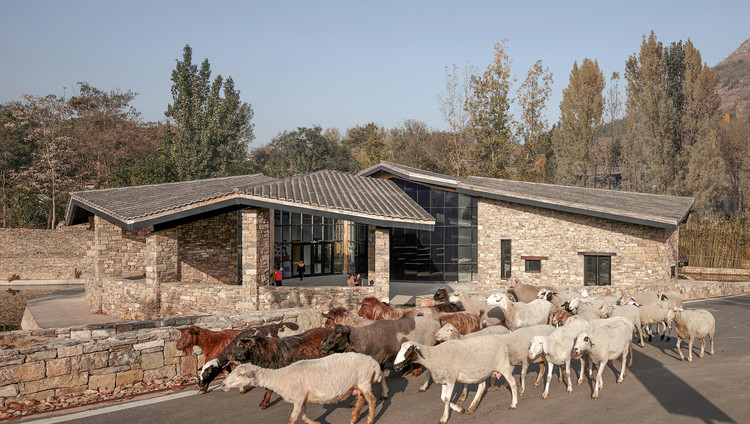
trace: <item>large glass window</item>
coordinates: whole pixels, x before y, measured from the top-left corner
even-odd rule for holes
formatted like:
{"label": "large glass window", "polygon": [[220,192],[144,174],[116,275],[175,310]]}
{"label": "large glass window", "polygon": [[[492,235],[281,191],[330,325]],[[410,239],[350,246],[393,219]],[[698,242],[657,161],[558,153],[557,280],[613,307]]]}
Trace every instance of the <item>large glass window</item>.
{"label": "large glass window", "polygon": [[274,216],[274,265],[279,264],[285,269],[287,277],[296,276],[297,264],[301,258],[306,263],[305,275],[314,275],[337,274],[343,273],[343,221],[335,219],[305,214],[287,212],[276,210]]}
{"label": "large glass window", "polygon": [[468,282],[477,280],[477,205],[476,198],[451,191],[422,185],[394,178],[393,182],[437,220],[433,231],[402,229],[391,229],[391,280],[428,281],[457,281]]}

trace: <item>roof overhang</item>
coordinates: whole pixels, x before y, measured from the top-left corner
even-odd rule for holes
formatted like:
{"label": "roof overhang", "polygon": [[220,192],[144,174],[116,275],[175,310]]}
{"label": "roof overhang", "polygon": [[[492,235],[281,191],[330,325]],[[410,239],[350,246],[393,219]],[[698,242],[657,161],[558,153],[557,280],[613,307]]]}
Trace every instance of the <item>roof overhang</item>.
{"label": "roof overhang", "polygon": [[687,217],[689,211],[679,220],[662,219],[625,213],[618,211],[588,207],[584,208],[574,204],[561,201],[550,201],[550,199],[542,199],[531,196],[527,196],[512,194],[491,192],[485,187],[479,187],[466,184],[462,184],[458,187],[457,192],[475,197],[492,199],[542,208],[578,214],[658,228],[671,229],[676,229]]}
{"label": "roof overhang", "polygon": [[80,199],[71,196],[68,207],[66,218],[66,225],[74,225],[87,222],[89,216],[99,216],[127,230],[133,230],[153,226],[169,227],[170,223],[188,220],[194,217],[227,212],[248,207],[265,208],[341,219],[363,224],[389,228],[402,228],[422,230],[434,230],[435,220],[411,220],[373,215],[356,212],[283,201],[236,193],[230,195],[214,199],[197,206],[188,206],[139,219],[128,220],[116,217],[86,203]]}
{"label": "roof overhang", "polygon": [[382,162],[360,172],[358,175],[366,177],[377,177],[384,174],[388,174],[410,181],[420,183],[440,186],[445,187],[455,188],[459,185],[459,181],[454,178],[446,178],[434,175],[412,171],[411,169],[404,169],[404,167],[395,166],[390,164]]}

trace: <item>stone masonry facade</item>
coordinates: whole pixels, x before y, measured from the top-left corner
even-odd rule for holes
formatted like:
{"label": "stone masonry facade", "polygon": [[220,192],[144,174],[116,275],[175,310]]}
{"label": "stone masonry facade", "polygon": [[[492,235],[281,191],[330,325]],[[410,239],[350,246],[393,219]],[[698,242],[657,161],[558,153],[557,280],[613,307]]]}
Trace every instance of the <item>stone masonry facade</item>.
{"label": "stone masonry facade", "polygon": [[[671,275],[672,267],[677,265],[678,253],[678,230],[669,230],[500,201],[485,199],[478,199],[478,261],[479,289],[506,286],[508,281],[501,278],[501,240],[511,240],[511,275],[517,277],[522,283],[562,286],[573,285],[584,286],[584,252],[611,253],[611,286],[626,284],[664,284],[676,280]],[[541,258],[541,272],[525,272],[524,257]]]}
{"label": "stone masonry facade", "polygon": [[[97,277],[87,281],[87,295],[94,310],[123,319],[152,319],[200,314],[239,313],[255,310],[273,310],[294,307],[309,307],[322,312],[339,305],[353,310],[365,296],[387,297],[389,292],[389,233],[387,229],[370,227],[370,253],[372,257],[369,275],[375,282],[373,287],[276,287],[270,285],[271,267],[271,239],[270,210],[262,208],[246,208],[239,211],[158,231],[151,227],[135,231],[124,230],[97,217],[92,254],[96,259],[94,265]],[[241,284],[237,284],[240,274],[237,263],[241,254]],[[237,250],[238,237],[243,246]],[[235,261],[234,265],[229,263],[227,257]]]}

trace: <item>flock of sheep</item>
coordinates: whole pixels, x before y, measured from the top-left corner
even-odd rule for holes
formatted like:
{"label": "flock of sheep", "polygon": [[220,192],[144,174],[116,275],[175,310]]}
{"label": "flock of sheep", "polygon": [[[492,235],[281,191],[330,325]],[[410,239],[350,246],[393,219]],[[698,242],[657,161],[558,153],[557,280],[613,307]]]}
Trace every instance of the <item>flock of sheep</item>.
{"label": "flock of sheep", "polygon": [[[224,391],[259,386],[268,389],[261,408],[267,407],[272,391],[294,406],[289,422],[294,423],[300,415],[306,423],[315,423],[305,413],[305,403],[332,403],[356,396],[351,422],[357,421],[366,401],[368,406],[367,424],[373,423],[376,403],[371,384],[382,383],[382,399],[390,395],[382,372],[386,364],[392,364],[395,371],[405,372],[409,366],[415,376],[423,370],[427,377],[419,392],[427,390],[431,380],[442,386],[441,397],[445,407],[439,422],[446,423],[451,410],[470,414],[475,411],[485,391],[488,378],[493,382],[503,376],[511,392],[510,409],[516,408],[519,393],[524,394],[527,369],[531,363],[539,363],[540,371],[534,387],[541,385],[546,369],[546,380],[542,398],[548,398],[553,367],[560,367],[559,381],[565,379],[568,393],[573,390],[570,373],[572,360],[578,359],[580,366],[577,383],[581,385],[586,374],[594,380],[592,398],[596,399],[604,385],[602,373],[608,361],[621,360],[617,384],[622,382],[632,361],[632,336],[643,346],[645,332],[650,342],[654,334],[650,326],[663,326],[662,340],[674,322],[680,359],[684,359],[680,346],[683,339],[688,341],[688,361],[692,361],[692,346],[695,339],[701,340],[700,358],[704,355],[706,335],[711,343],[709,354],[714,354],[715,318],[706,310],[683,310],[681,293],[641,292],[621,298],[588,296],[586,291],[561,291],[514,282],[508,291],[493,294],[486,299],[461,293],[437,292],[435,297],[439,302],[431,308],[395,308],[373,298],[364,299],[356,314],[337,307],[324,315],[326,326],[287,337],[274,337],[282,334],[264,335],[260,326],[228,338],[220,353],[209,357],[200,372],[199,383],[203,392],[221,371],[235,366],[220,386]],[[466,410],[460,405],[467,397],[467,384],[478,384],[475,396]],[[452,398],[455,383],[464,383],[463,392],[454,403]],[[521,366],[520,389],[513,374],[515,366]]]}

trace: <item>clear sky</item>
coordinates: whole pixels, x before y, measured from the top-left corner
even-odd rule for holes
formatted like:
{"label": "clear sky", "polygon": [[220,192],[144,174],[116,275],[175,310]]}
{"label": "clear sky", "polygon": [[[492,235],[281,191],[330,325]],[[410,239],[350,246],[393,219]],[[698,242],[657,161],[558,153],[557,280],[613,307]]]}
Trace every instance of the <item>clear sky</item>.
{"label": "clear sky", "polygon": [[445,85],[445,66],[470,64],[483,69],[492,61],[494,43],[506,38],[517,88],[531,65],[540,58],[554,75],[553,95],[547,105],[550,124],[559,117],[559,104],[574,61],[596,58],[607,79],[613,71],[623,72],[627,57],[638,51],[643,36],[653,30],[663,43],[691,39],[708,65],[714,66],[750,37],[750,1],[639,1],[360,1],[146,1],[0,0],[0,103],[21,99],[21,95],[69,94],[77,81],[85,81],[102,90],[121,89],[139,93],[132,104],[147,121],[161,121],[171,97],[171,72],[186,43],[192,46],[194,64],[208,58],[214,75],[232,76],[244,102],[250,102],[255,112],[255,146],[266,144],[279,132],[312,125],[338,128],[342,133],[352,126],[374,122],[390,129],[406,119],[417,119],[436,129],[445,129],[436,98]]}

